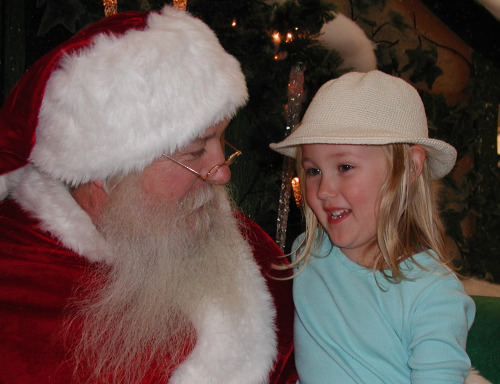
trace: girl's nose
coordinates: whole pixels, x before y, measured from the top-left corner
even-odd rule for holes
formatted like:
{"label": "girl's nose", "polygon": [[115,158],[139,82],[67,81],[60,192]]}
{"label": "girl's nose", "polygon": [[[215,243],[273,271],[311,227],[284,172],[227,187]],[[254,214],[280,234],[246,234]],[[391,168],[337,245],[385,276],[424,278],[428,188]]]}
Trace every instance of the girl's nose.
{"label": "girl's nose", "polygon": [[325,200],[329,198],[334,197],[338,195],[338,191],[336,183],[330,178],[325,177],[323,176],[319,185],[317,193],[318,199],[323,200]]}

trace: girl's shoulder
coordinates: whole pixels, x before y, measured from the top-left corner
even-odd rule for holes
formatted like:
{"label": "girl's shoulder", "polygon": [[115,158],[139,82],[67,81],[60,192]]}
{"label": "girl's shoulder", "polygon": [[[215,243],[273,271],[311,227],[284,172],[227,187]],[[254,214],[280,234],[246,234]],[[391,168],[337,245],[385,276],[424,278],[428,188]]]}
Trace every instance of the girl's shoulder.
{"label": "girl's shoulder", "polygon": [[399,268],[403,275],[410,280],[419,280],[424,279],[437,280],[450,279],[458,281],[458,278],[454,272],[442,262],[438,258],[437,254],[433,250],[423,251],[413,255],[414,256],[401,262]]}
{"label": "girl's shoulder", "polygon": [[408,263],[415,265],[419,265],[425,267],[431,268],[442,271],[446,271],[450,270],[443,262],[439,260],[437,253],[431,249],[428,250],[419,252],[419,253],[414,254],[411,259],[407,259]]}

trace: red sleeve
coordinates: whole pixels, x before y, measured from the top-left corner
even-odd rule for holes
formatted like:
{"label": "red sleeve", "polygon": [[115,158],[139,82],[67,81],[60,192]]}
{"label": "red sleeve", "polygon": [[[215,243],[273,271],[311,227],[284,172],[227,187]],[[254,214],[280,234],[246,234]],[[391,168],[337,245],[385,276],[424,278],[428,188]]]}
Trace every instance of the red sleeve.
{"label": "red sleeve", "polygon": [[67,305],[75,284],[81,278],[85,265],[84,259],[60,246],[56,240],[38,230],[36,221],[32,219],[14,202],[7,200],[0,203],[0,383],[12,384],[70,383],[72,372],[59,363],[64,360],[65,352],[60,334],[63,310]]}

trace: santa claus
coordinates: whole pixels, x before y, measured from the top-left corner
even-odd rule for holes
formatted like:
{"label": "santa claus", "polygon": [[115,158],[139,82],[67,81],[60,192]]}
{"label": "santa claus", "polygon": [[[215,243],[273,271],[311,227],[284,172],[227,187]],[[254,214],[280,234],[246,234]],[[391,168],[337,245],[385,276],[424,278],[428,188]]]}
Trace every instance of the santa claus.
{"label": "santa claus", "polygon": [[278,262],[279,249],[256,224],[233,210],[224,185],[230,180],[229,164],[242,153],[221,139],[230,120],[247,99],[247,88],[238,62],[222,48],[213,32],[203,22],[168,6],[158,13],[121,13],[91,25],[35,63],[11,92],[0,112],[0,227],[0,382],[10,384],[87,382],[98,383],[278,383],[293,382],[291,329],[292,307],[288,283],[267,278],[271,265]]}

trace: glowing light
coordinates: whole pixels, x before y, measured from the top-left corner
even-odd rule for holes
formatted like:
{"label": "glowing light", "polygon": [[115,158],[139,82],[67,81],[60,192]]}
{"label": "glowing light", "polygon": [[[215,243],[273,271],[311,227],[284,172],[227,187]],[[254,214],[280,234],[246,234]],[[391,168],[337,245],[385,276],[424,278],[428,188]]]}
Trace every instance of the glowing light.
{"label": "glowing light", "polygon": [[187,0],[173,0],[173,6],[177,8],[182,10],[186,10],[187,6]]}
{"label": "glowing light", "polygon": [[293,40],[293,34],[290,32],[288,32],[286,36],[286,40],[284,41],[289,42]]}
{"label": "glowing light", "polygon": [[278,46],[281,42],[281,37],[279,32],[275,32],[277,33],[272,34],[272,38],[275,46]]}
{"label": "glowing light", "polygon": [[294,177],[291,181],[294,198],[298,207],[300,207],[302,203],[302,197],[300,189],[300,181],[298,177]]}
{"label": "glowing light", "polygon": [[107,17],[115,14],[118,12],[117,7],[117,0],[103,0],[104,10],[105,17]]}
{"label": "glowing light", "polygon": [[231,24],[232,27],[235,27],[237,24],[236,18],[235,20],[234,18]]}

